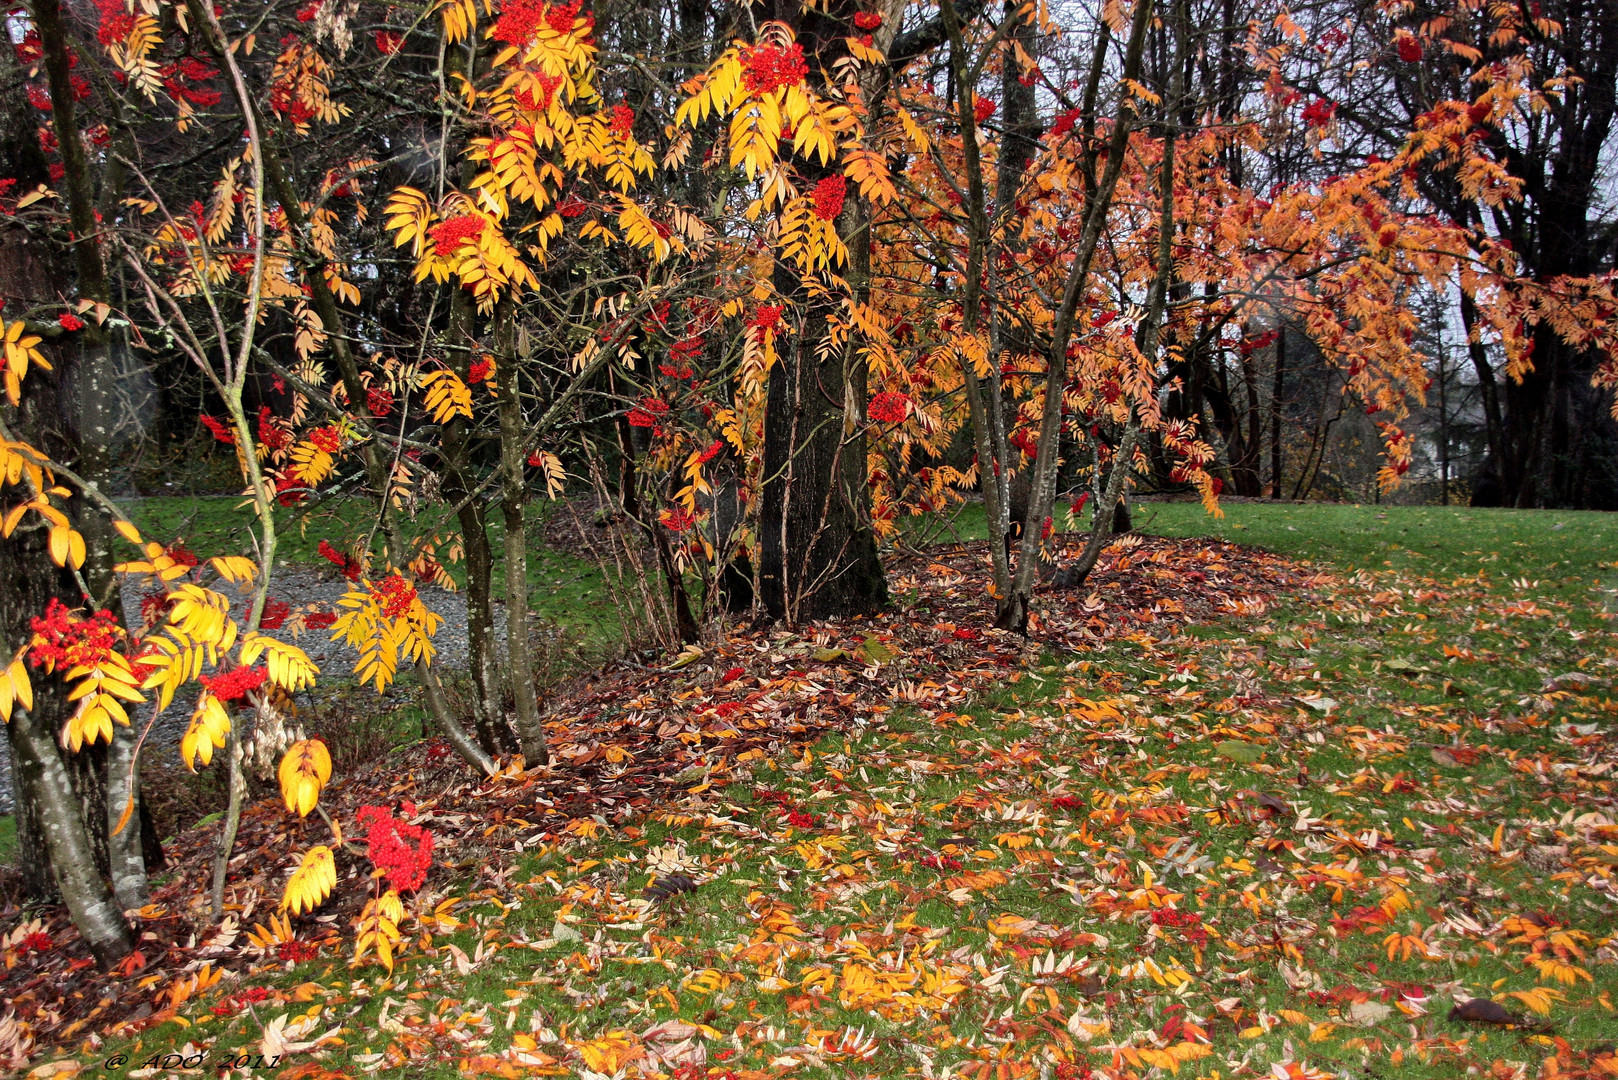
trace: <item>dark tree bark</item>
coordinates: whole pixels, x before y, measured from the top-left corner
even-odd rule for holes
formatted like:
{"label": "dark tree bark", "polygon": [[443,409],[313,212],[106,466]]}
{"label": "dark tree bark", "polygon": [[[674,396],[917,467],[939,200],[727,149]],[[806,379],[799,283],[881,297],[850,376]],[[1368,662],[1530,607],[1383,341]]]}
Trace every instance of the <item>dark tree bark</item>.
{"label": "dark tree bark", "polygon": [[1271,410],[1270,455],[1270,498],[1281,499],[1283,490],[1283,472],[1282,429],[1286,363],[1287,326],[1284,320],[1278,324],[1276,333]]}
{"label": "dark tree bark", "polygon": [[[779,343],[779,360],[770,374],[767,390],[758,550],[759,599],[769,616],[794,622],[871,612],[887,604],[887,587],[870,518],[865,435],[866,369],[852,340],[834,347],[827,322],[839,300],[826,294],[812,296],[794,272],[781,267],[776,274],[777,293],[793,301],[802,317],[790,338]],[[767,7],[771,16],[793,26],[813,72],[829,71],[842,54],[857,6],[847,0],[834,0],[825,12],[804,9],[796,3],[778,2]],[[835,227],[850,251],[850,264],[842,270],[857,300],[869,282],[869,212],[851,189]],[[838,172],[830,166],[801,168],[806,186]]]}

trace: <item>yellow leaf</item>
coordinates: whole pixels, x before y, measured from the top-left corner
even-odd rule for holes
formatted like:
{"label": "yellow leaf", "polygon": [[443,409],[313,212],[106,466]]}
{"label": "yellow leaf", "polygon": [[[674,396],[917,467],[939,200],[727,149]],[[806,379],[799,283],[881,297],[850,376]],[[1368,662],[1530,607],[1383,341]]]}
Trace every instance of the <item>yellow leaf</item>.
{"label": "yellow leaf", "polygon": [[225,747],[230,728],[230,718],[222,703],[210,692],[205,692],[200,696],[180,745],[181,758],[194,773],[198,757],[205,766],[211,763],[214,749]]}
{"label": "yellow leaf", "polygon": [[282,909],[289,909],[295,914],[314,910],[329,896],[336,883],[335,861],[331,849],[322,844],[308,850],[289,880],[284,893],[281,905]]}
{"label": "yellow leaf", "polygon": [[33,699],[31,683],[23,660],[20,655],[0,676],[0,720],[9,720],[14,704],[31,711],[33,707]]}
{"label": "yellow leaf", "polygon": [[610,1075],[618,1072],[630,1062],[642,1056],[643,1052],[630,1032],[618,1030],[609,1032],[601,1038],[582,1044],[577,1048],[586,1067],[593,1071]]}
{"label": "yellow leaf", "polygon": [[295,743],[288,749],[278,768],[278,777],[286,807],[301,817],[313,810],[324,786],[331,776],[331,761],[325,744],[317,739],[307,739]]}

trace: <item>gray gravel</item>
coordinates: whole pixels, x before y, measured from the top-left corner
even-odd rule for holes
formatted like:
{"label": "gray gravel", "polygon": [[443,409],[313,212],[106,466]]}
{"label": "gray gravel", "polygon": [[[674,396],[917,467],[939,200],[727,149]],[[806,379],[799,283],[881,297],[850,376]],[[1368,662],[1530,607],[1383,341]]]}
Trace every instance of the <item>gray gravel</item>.
{"label": "gray gravel", "polygon": [[[340,574],[301,567],[279,568],[272,581],[271,596],[286,601],[296,611],[301,608],[325,611],[340,611],[335,604],[351,586]],[[433,640],[438,652],[434,664],[465,669],[467,653],[465,595],[418,584],[423,603],[444,618]],[[331,630],[305,630],[297,639],[284,630],[266,632],[275,637],[297,643],[321,669],[322,680],[345,679],[351,672],[357,653],[343,642],[329,640]],[[160,750],[176,745],[185,729],[196,697],[194,687],[180,692],[173,704],[157,718],[147,744]],[[0,739],[0,813],[9,813],[13,805],[9,741]],[[125,624],[139,627],[141,591],[126,588],[124,592]],[[244,619],[246,598],[236,595],[229,585],[219,585],[220,590],[232,596],[232,615]],[[149,717],[149,708],[131,706],[132,719],[141,724]],[[496,609],[497,633],[503,638],[503,615]]]}

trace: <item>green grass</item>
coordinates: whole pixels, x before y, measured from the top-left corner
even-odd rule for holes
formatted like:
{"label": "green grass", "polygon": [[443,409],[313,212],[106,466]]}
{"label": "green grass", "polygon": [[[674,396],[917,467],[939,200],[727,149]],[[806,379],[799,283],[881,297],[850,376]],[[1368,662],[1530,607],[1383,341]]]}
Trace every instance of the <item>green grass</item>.
{"label": "green grass", "polygon": [[[453,1076],[470,1035],[481,1054],[502,1055],[523,1034],[576,1071],[578,1047],[675,1017],[703,1025],[708,1067],[796,1077],[895,1076],[952,1067],[956,1076],[1078,1076],[1063,1063],[1109,1066],[1115,1055],[1204,1042],[1179,1024],[1205,1030],[1210,1054],[1182,1064],[1178,1076],[1270,1077],[1273,1064],[1302,1061],[1331,1075],[1438,1078],[1530,1067],[1563,1048],[1563,1072],[1591,1066],[1613,1030],[1618,912],[1604,883],[1618,882],[1618,832],[1582,815],[1611,812],[1617,649],[1610,622],[1618,521],[1601,515],[1448,509],[1230,504],[1219,521],[1184,503],[1137,506],[1137,529],[1172,536],[1216,536],[1313,561],[1337,575],[1312,596],[1285,598],[1259,615],[1166,632],[1161,625],[1078,656],[1043,655],[1004,676],[960,715],[874,709],[869,725],[754,764],[752,778],[708,795],[702,809],[671,803],[614,826],[585,820],[576,834],[528,849],[496,889],[464,884],[463,928],[407,953],[392,978],[323,960],[252,977],[287,998],[304,979],[322,983],[350,1055],[410,1051],[415,1062],[368,1058],[380,1076]],[[1495,996],[1518,1013],[1542,989],[1550,1033],[1448,1022],[1452,999]],[[144,1033],[142,1053],[200,1038],[251,1048],[259,1032],[246,1016]],[[699,889],[648,908],[641,890],[674,867],[703,880]],[[415,996],[420,1015],[387,1032],[378,1028],[383,1002]],[[826,1051],[856,1030],[872,1042],[869,1060]],[[891,981],[885,997],[860,997],[864,977]],[[444,946],[452,944],[476,960],[462,976]],[[288,1001],[259,1008],[263,1018],[308,1008]],[[1576,671],[1596,683],[1547,682]]]}
{"label": "green grass", "polygon": [[1618,516],[1595,512],[1313,504],[1226,503],[1223,518],[1211,518],[1199,505],[1187,503],[1138,503],[1133,506],[1135,527],[1141,532],[1172,537],[1208,536],[1355,570],[1400,570],[1436,576],[1483,572],[1491,578],[1548,575],[1560,579],[1542,583],[1552,588],[1574,588],[1613,568],[1600,565],[1618,559]]}

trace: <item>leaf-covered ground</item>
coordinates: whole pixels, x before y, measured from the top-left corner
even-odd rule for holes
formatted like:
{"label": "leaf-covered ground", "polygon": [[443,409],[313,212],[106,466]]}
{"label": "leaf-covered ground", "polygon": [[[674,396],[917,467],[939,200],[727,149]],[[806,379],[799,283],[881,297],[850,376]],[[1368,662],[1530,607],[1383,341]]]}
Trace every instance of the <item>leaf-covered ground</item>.
{"label": "leaf-covered ground", "polygon": [[[71,1062],[148,1077],[230,1059],[256,1075],[812,1077],[1354,1076],[1616,1076],[1618,808],[1614,795],[1615,553],[1599,517],[1330,508],[1326,527],[1310,508],[1234,507],[1222,527],[1322,560],[1308,567],[1211,540],[1124,539],[1084,591],[1050,599],[1039,649],[983,628],[981,550],[955,549],[895,567],[899,610],[802,638],[760,631],[677,668],[616,672],[566,698],[552,716],[563,768],[474,785],[430,743],[335,792],[339,817],[363,802],[399,803],[438,838],[439,863],[402,925],[407,942],[393,970],[347,964],[370,863],[345,855],[337,897],[277,935],[269,923],[291,850],[321,838],[274,806],[255,807],[243,836],[231,925],[190,938],[205,831],[187,839],[192,856],[146,914],[145,967],[119,979],[94,976],[58,925],[43,949],[12,932],[1,991],[40,1042],[78,1048]],[[1194,527],[1178,508],[1163,508],[1151,525],[1169,533]]]}

